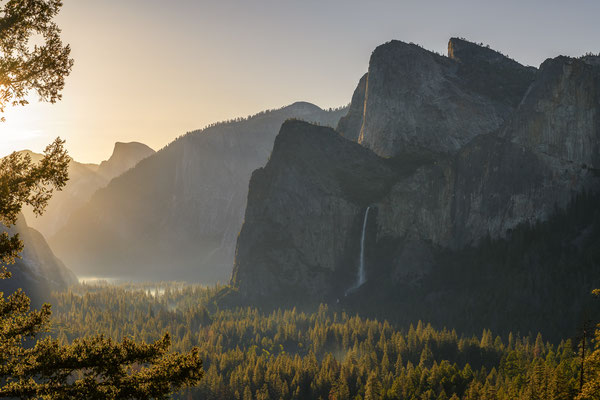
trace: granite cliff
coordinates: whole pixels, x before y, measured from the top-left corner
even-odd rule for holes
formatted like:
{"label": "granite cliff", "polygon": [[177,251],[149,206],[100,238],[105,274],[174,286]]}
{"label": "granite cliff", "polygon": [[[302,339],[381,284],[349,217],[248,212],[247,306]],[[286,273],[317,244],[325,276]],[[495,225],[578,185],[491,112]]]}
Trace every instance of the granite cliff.
{"label": "granite cliff", "polygon": [[252,175],[244,224],[238,242],[233,282],[240,287],[244,295],[267,295],[274,291],[283,296],[305,295],[311,297],[319,297],[328,292],[335,279],[334,272],[344,270],[343,263],[352,257],[353,240],[358,234],[361,210],[375,198],[385,195],[395,177],[393,165],[361,146],[343,138],[330,128],[316,126],[300,121],[288,121],[283,124],[275,142],[273,153],[266,167],[256,170]]}
{"label": "granite cliff", "polygon": [[496,131],[512,113],[535,76],[535,68],[525,67],[492,50],[458,39],[451,39],[449,43],[449,56],[445,57],[426,50],[414,44],[392,41],[376,48],[370,60],[368,73],[361,79],[353,97],[349,112],[337,128],[340,133],[351,140],[355,140],[384,157],[393,156],[400,152],[426,150],[448,153],[455,153],[475,136]]}
{"label": "granite cliff", "polygon": [[[450,39],[447,58],[413,45],[395,41],[382,45],[373,52],[367,74],[360,80],[347,115],[341,119],[336,131],[294,122],[283,124],[268,165],[252,174],[245,220],[239,238],[232,282],[242,296],[272,304],[329,301],[351,302],[354,296],[394,293],[401,288],[422,288],[429,275],[439,277],[448,257],[487,241],[503,241],[514,231],[550,220],[560,210],[566,210],[578,194],[596,192],[600,187],[598,162],[600,139],[600,69],[596,57],[573,58],[559,57],[545,61],[538,69],[526,67],[490,49],[459,39]],[[364,224],[367,285],[346,297],[356,275],[361,234],[366,208],[370,207],[370,219]]]}

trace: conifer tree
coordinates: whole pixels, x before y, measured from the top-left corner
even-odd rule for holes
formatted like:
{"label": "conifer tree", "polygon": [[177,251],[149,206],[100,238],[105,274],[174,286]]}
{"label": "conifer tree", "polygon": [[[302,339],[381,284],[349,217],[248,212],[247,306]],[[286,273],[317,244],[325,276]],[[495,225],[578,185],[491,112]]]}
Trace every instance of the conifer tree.
{"label": "conifer tree", "polygon": [[377,376],[375,373],[371,373],[367,381],[365,388],[365,395],[364,400],[377,400],[381,399],[382,392],[382,388]]}
{"label": "conifer tree", "polygon": [[[585,360],[585,365],[586,373],[584,376],[584,384],[580,394],[579,394],[578,399],[583,400],[600,400],[600,323],[595,332],[595,349]],[[593,295],[600,296],[600,288],[593,291]]]}

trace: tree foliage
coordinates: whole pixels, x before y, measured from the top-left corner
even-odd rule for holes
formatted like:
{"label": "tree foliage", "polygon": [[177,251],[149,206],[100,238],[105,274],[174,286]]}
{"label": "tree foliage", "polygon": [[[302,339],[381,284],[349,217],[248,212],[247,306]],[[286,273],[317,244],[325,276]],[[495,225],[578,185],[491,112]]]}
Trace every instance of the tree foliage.
{"label": "tree foliage", "polygon": [[70,58],[70,45],[63,45],[60,35],[60,29],[53,20],[63,4],[60,0],[11,0],[0,2],[0,112],[4,112],[6,105],[24,105],[28,103],[26,97],[30,90],[38,94],[41,100],[53,103],[61,99],[61,92],[64,87],[65,79],[69,74],[74,61]]}

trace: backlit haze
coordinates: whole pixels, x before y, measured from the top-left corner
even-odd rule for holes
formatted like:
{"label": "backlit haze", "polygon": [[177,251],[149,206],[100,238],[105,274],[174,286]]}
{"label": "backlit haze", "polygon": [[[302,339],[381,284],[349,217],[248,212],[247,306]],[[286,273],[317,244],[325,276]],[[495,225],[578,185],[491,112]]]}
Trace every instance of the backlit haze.
{"label": "backlit haze", "polygon": [[347,105],[360,76],[366,71],[370,53],[378,45],[392,39],[415,42],[429,49],[445,53],[448,38],[456,36],[487,44],[523,63],[537,66],[545,59],[559,54],[578,56],[587,51],[600,52],[600,26],[597,22],[600,6],[599,1],[510,1],[498,2],[472,1],[428,1],[268,0],[244,1],[66,0],[57,22],[63,31],[63,40],[71,45],[75,66],[63,93],[64,99],[55,105],[37,103],[35,96],[30,106],[6,111],[7,122],[0,125],[0,156],[26,148],[40,152],[56,135],[66,139],[69,153],[80,162],[97,162],[109,158],[115,141],[141,141],[157,150],[185,132],[200,128],[212,122],[250,114],[302,100],[312,102],[324,108]]}

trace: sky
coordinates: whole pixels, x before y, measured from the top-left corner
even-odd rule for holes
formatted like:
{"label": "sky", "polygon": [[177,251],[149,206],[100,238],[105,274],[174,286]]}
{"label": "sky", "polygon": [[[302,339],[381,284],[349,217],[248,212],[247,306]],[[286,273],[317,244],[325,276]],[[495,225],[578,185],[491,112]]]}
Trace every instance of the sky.
{"label": "sky", "polygon": [[370,54],[375,47],[392,39],[418,43],[428,49],[446,54],[448,38],[455,36],[485,43],[524,64],[537,66],[547,58],[559,55],[579,56],[587,52],[600,53],[600,0],[557,1],[553,0],[488,1],[482,0],[427,1],[333,0],[64,0],[64,6],[56,21],[62,29],[63,41],[71,45],[75,65],[63,92],[63,100],[55,104],[39,103],[34,95],[29,106],[8,109],[4,114],[7,121],[0,124],[0,157],[22,148],[39,152],[58,135],[66,140],[69,153],[78,161],[97,163],[109,157],[115,142],[140,141],[158,150],[181,135],[211,123],[286,105],[298,101],[308,101],[324,108],[348,104],[359,78],[367,71]]}

